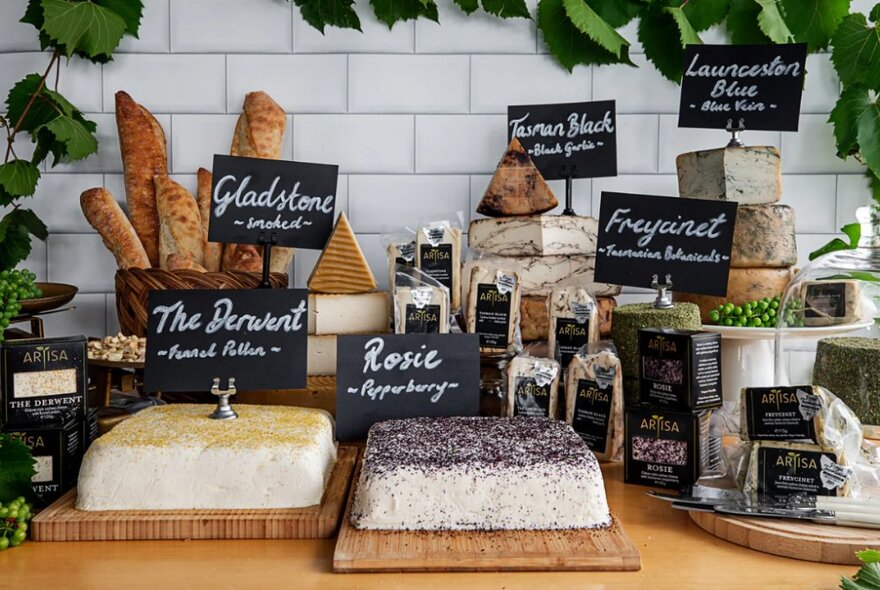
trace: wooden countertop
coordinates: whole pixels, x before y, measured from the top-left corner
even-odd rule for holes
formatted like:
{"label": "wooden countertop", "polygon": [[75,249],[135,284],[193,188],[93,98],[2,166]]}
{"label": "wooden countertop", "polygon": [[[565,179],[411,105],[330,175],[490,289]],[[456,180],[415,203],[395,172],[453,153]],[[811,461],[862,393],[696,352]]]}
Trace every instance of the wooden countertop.
{"label": "wooden countertop", "polygon": [[0,572],[7,587],[77,590],[158,588],[181,589],[220,589],[243,588],[277,589],[338,588],[425,590],[450,587],[523,589],[532,590],[545,587],[585,590],[650,588],[654,590],[705,588],[711,590],[763,588],[809,590],[836,590],[841,576],[854,574],[857,567],[817,564],[755,552],[712,537],[691,523],[686,513],[645,495],[646,488],[623,484],[621,465],[605,467],[609,503],[642,554],[642,569],[638,572],[604,573],[556,573],[332,574],[331,567],[334,541],[167,541],[38,543],[30,540],[20,547],[0,553]]}

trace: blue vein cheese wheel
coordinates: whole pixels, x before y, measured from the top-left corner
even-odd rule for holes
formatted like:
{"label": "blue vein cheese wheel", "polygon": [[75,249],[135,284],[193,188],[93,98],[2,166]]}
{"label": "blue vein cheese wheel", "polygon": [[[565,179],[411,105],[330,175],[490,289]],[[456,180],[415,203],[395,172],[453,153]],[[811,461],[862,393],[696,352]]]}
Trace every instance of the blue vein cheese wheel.
{"label": "blue vein cheese wheel", "polygon": [[468,244],[471,249],[502,256],[595,255],[598,226],[597,220],[591,217],[556,215],[535,215],[528,216],[476,219],[470,222],[468,234]]}
{"label": "blue vein cheese wheel", "polygon": [[680,197],[714,200],[729,200],[745,205],[753,205],[775,203],[781,199],[781,161],[779,151],[774,146],[747,146],[743,147],[727,147],[680,154],[676,160]]}
{"label": "blue vein cheese wheel", "polygon": [[797,265],[797,251],[795,235],[795,212],[790,206],[781,204],[749,206],[742,205],[738,206],[731,256],[731,267],[748,268],[762,267],[779,268]]}

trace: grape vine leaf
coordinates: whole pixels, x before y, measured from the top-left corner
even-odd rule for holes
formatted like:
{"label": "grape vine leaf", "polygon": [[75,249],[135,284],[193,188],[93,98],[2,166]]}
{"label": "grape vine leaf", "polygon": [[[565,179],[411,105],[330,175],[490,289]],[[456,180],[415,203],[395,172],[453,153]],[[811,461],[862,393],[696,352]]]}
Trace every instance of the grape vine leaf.
{"label": "grape vine leaf", "polygon": [[439,18],[436,3],[432,0],[370,0],[370,3],[373,7],[374,12],[378,19],[383,22],[391,29],[396,22],[414,19],[422,16],[439,23]]}
{"label": "grape vine leaf", "polygon": [[664,10],[672,15],[676,25],[679,30],[682,47],[691,44],[703,44],[697,32],[690,22],[683,9],[679,7],[668,7]]}
{"label": "grape vine leaf", "polygon": [[753,0],[731,0],[730,8],[726,22],[726,27],[730,35],[732,44],[766,44],[772,41],[763,33],[758,25],[758,17],[762,8]]}
{"label": "grape vine leaf", "polygon": [[880,171],[880,104],[875,97],[858,117],[857,124],[858,129],[857,133],[857,137],[861,158],[868,167],[875,171]]}
{"label": "grape vine leaf", "polygon": [[518,17],[531,19],[531,17],[527,6],[524,0],[482,0],[483,9],[488,13],[503,18],[509,18]]}
{"label": "grape vine leaf", "polygon": [[98,5],[113,11],[123,19],[125,23],[125,33],[137,38],[144,7],[142,0],[90,0]]}
{"label": "grape vine leaf", "polygon": [[793,33],[796,41],[808,43],[808,51],[812,52],[827,48],[831,38],[844,16],[848,14],[851,0],[780,0],[786,23]]}
{"label": "grape vine leaf", "polygon": [[461,10],[467,14],[471,14],[479,8],[479,0],[454,0],[454,2]]}
{"label": "grape vine leaf", "polygon": [[851,250],[857,248],[861,237],[861,225],[858,223],[852,223],[844,226],[840,231],[846,235],[849,241],[848,243],[840,238],[834,238],[823,246],[814,251],[809,254],[809,260],[811,261],[827,253],[844,250]]}
{"label": "grape vine leaf", "polygon": [[38,167],[30,161],[21,159],[16,159],[0,165],[0,190],[11,196],[16,197],[29,196],[34,194],[40,176],[40,172]]}
{"label": "grape vine leaf", "polygon": [[615,0],[611,1],[603,0],[587,0],[587,4],[606,22],[612,27],[616,29],[621,27],[627,24],[635,18],[640,12],[644,4],[641,0]]}
{"label": "grape vine leaf", "polygon": [[858,152],[859,117],[867,109],[871,102],[867,88],[860,85],[845,88],[830,114],[828,121],[833,124],[838,157],[845,158]]}
{"label": "grape vine leaf", "polygon": [[793,39],[793,35],[789,29],[780,11],[776,0],[754,0],[760,5],[761,9],[757,16],[758,25],[761,31],[774,43],[788,43]]}
{"label": "grape vine leaf", "polygon": [[42,127],[53,134],[54,141],[64,145],[64,154],[68,160],[73,161],[80,160],[97,151],[98,147],[97,140],[93,134],[94,128],[90,128],[80,120],[65,115],[57,117]]}
{"label": "grape vine leaf", "polygon": [[670,80],[677,83],[681,82],[685,45],[701,43],[699,37],[680,8],[676,7],[670,7],[650,6],[641,17],[638,28],[638,37],[643,46],[646,56],[655,66],[661,74]]}
{"label": "grape vine leaf", "polygon": [[844,86],[850,85],[862,82],[872,89],[876,90],[880,89],[880,26],[876,23],[869,25],[864,15],[860,13],[853,13],[843,18],[832,38],[832,53],[831,58],[840,79]]}
{"label": "grape vine leaf", "polygon": [[598,65],[624,63],[632,65],[628,53],[628,49],[624,49],[623,56],[619,57],[608,51],[581,32],[571,23],[565,11],[564,0],[540,0],[538,6],[538,27],[551,53],[567,70],[572,71],[575,65]]}
{"label": "grape vine leaf", "polygon": [[875,563],[880,562],[880,551],[870,549],[866,549],[855,553],[858,559],[864,563]]}
{"label": "grape vine leaf", "polygon": [[724,20],[728,13],[730,8],[730,0],[690,0],[681,7],[689,22],[696,31],[704,31],[708,29],[712,26],[720,23]]}
{"label": "grape vine leaf", "polygon": [[872,197],[879,205],[880,203],[880,179],[874,171],[867,169],[866,174],[869,180],[869,186],[871,191]]}
{"label": "grape vine leaf", "polygon": [[35,463],[30,450],[22,441],[18,440],[7,434],[1,434],[0,439],[0,502],[6,503],[21,495],[32,497],[31,479],[35,473]]}
{"label": "grape vine leaf", "polygon": [[9,91],[6,101],[7,118],[13,126],[17,124],[20,131],[32,132],[42,125],[50,121],[57,116],[57,105],[53,105],[51,101],[35,99],[33,104],[22,119],[23,114],[31,97],[35,94],[42,94],[39,90],[43,80],[39,74],[34,73],[28,75],[13,86]]}
{"label": "grape vine leaf", "polygon": [[625,56],[623,52],[628,51],[629,42],[604,20],[583,0],[563,0],[566,15],[570,21],[576,28],[605,49],[621,59]]}
{"label": "grape vine leaf", "polygon": [[299,7],[303,18],[306,22],[323,34],[326,25],[354,29],[361,31],[361,25],[360,20],[354,8],[355,0],[293,0],[294,4]]}
{"label": "grape vine leaf", "polygon": [[70,0],[41,0],[44,20],[42,29],[52,41],[62,46],[64,54],[69,57],[75,54],[83,55],[90,59],[108,61],[121,40],[127,29],[126,21],[115,11],[92,2],[74,2]]}
{"label": "grape vine leaf", "polygon": [[872,22],[876,22],[880,21],[880,3],[877,3],[872,9],[869,13],[869,17]]}

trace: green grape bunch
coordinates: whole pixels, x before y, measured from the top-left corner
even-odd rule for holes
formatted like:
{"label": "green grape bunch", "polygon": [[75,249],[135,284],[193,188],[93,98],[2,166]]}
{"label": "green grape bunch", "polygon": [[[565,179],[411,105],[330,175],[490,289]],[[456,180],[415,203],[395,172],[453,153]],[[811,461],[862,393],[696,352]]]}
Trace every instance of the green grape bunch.
{"label": "green grape bunch", "polygon": [[32,519],[31,504],[27,503],[25,497],[19,497],[6,504],[0,505],[0,552],[10,547],[16,547],[22,543],[26,538],[28,527],[28,522]]}
{"label": "green grape bunch", "polygon": [[35,284],[36,275],[25,269],[19,270],[0,270],[0,342],[3,341],[5,329],[9,326],[12,319],[20,313],[22,306],[21,301],[41,297],[43,292]]}
{"label": "green grape bunch", "polygon": [[709,318],[713,324],[732,327],[776,327],[780,304],[780,297],[776,296],[772,298],[766,297],[762,299],[748,302],[738,305],[729,302],[718,306],[709,312]]}

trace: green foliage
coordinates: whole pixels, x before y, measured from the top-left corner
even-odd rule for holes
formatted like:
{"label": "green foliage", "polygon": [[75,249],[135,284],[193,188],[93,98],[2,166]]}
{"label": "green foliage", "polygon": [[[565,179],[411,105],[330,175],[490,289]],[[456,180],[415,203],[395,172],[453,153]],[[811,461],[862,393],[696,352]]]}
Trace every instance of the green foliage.
{"label": "green foliage", "polygon": [[841,230],[848,238],[849,243],[839,238],[835,238],[825,245],[809,254],[809,260],[813,260],[827,253],[843,250],[848,250],[857,248],[861,235],[861,225],[858,223],[852,223],[844,226]]}
{"label": "green foliage", "polygon": [[515,17],[526,18],[530,18],[528,8],[524,0],[482,0],[483,9],[488,13],[503,18],[511,18]]}
{"label": "green foliage", "polygon": [[797,42],[807,42],[809,51],[816,51],[824,49],[828,46],[832,36],[843,18],[849,13],[850,0],[779,0],[790,28],[798,33],[794,36]]}
{"label": "green foliage", "polygon": [[7,502],[19,496],[32,496],[31,479],[35,472],[35,462],[28,447],[22,442],[6,434],[0,434],[0,502]]}
{"label": "green foliage", "polygon": [[754,0],[731,0],[730,9],[726,21],[726,27],[733,44],[762,44],[772,42],[763,31],[758,23],[759,16],[762,12],[762,7]]}
{"label": "green foliage", "polygon": [[676,83],[680,82],[682,75],[682,66],[684,58],[684,48],[685,44],[701,43],[699,37],[681,9],[676,7],[650,5],[641,17],[638,29],[638,37],[643,46],[646,56],[655,66],[663,76]]}
{"label": "green foliage", "polygon": [[843,18],[832,38],[832,61],[840,79],[844,86],[848,86],[861,83],[874,90],[880,89],[880,30],[875,22],[869,26],[865,16],[859,13],[854,13]]}
{"label": "green foliage", "polygon": [[40,172],[38,167],[33,162],[21,159],[16,159],[0,165],[0,199],[4,199],[9,196],[10,201],[4,204],[8,205],[15,197],[31,196],[34,193],[40,176]]}
{"label": "green foliage", "polygon": [[538,27],[552,53],[561,64],[570,71],[577,65],[597,65],[619,63],[631,64],[627,48],[623,48],[621,58],[604,48],[581,31],[569,20],[563,0],[540,0],[538,7]]}
{"label": "green foliage", "polygon": [[422,16],[436,22],[439,22],[437,7],[433,0],[369,0],[378,19],[386,24],[390,30],[396,22],[414,19]]}
{"label": "green foliage", "polygon": [[755,0],[760,7],[760,11],[757,16],[758,25],[761,32],[771,41],[775,43],[788,43],[792,41],[793,36],[779,10],[776,0]]}
{"label": "green foliage", "polygon": [[563,0],[563,5],[567,16],[577,29],[619,59],[628,51],[629,43],[610,25],[604,20],[583,0]]}
{"label": "green foliage", "polygon": [[844,590],[880,590],[880,551],[867,549],[856,553],[857,557],[863,562],[862,566],[852,579],[848,578],[842,578],[840,587]]}
{"label": "green foliage", "polygon": [[331,26],[361,30],[360,20],[354,9],[355,0],[293,0],[294,4],[299,7],[304,20],[313,27],[324,33],[325,26]]}
{"label": "green foliage", "polygon": [[479,8],[479,0],[454,0],[454,3],[463,11],[467,14],[471,14]]}

